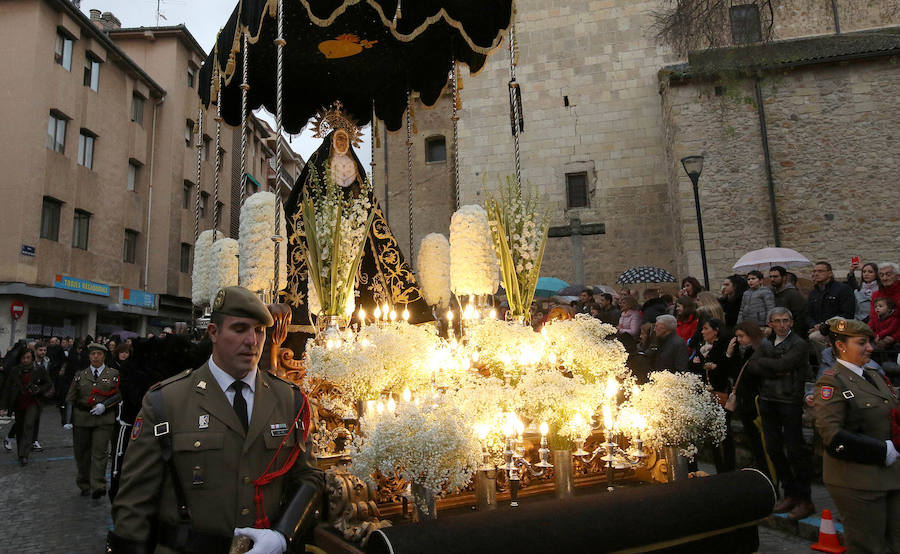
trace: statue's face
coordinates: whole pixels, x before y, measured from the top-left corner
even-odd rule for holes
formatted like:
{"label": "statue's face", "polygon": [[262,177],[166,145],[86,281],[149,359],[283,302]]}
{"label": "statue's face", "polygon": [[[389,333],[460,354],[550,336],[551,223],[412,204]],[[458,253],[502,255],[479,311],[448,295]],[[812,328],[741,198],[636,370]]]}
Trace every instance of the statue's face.
{"label": "statue's face", "polygon": [[346,131],[339,130],[334,133],[332,144],[334,149],[341,154],[346,154],[349,148],[349,137]]}

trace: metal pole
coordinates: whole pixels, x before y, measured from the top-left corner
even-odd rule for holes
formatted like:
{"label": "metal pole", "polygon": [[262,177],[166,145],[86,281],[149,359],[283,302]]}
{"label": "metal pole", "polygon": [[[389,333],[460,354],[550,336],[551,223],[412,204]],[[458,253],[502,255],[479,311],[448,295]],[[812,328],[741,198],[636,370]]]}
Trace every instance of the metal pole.
{"label": "metal pole", "polygon": [[754,84],[757,107],[766,174],[773,233],[774,241],[776,247],[781,247],[781,242],[780,229],[777,216],[777,211],[775,191],[767,131],[767,125],[762,93],[759,78],[757,77]]}
{"label": "metal pole", "polygon": [[706,252],[700,205],[698,181],[699,181],[699,175],[697,176],[690,176],[693,186],[694,197],[698,228],[704,283],[706,290],[710,290],[707,259]]}

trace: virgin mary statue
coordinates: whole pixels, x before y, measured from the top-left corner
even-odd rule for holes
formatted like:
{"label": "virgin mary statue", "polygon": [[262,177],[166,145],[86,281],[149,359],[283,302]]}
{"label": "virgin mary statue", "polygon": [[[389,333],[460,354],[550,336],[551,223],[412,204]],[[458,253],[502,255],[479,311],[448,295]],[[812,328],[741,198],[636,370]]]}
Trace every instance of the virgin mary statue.
{"label": "virgin mary statue", "polygon": [[[285,206],[288,242],[288,255],[287,286],[284,292],[284,299],[292,308],[292,333],[314,334],[316,313],[310,313],[307,265],[304,250],[306,238],[303,231],[301,203],[307,191],[313,191],[312,187],[324,187],[325,179],[316,176],[328,176],[341,187],[345,196],[368,194],[374,217],[366,242],[362,259],[356,278],[356,311],[361,307],[371,315],[377,306],[388,304],[398,312],[408,309],[411,323],[421,323],[432,319],[431,310],[422,298],[412,270],[407,263],[375,197],[371,186],[366,186],[367,174],[352,148],[360,142],[360,130],[353,120],[343,113],[340,102],[336,102],[330,109],[320,111],[313,122],[314,137],[324,139],[319,148],[312,154],[297,180]],[[293,335],[290,339],[295,352],[303,351]]]}

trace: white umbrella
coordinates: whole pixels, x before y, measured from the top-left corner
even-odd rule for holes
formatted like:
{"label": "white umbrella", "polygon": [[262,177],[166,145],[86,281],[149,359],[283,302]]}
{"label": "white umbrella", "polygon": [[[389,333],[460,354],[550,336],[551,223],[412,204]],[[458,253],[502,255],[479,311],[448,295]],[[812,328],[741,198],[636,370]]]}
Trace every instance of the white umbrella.
{"label": "white umbrella", "polygon": [[808,265],[811,263],[807,258],[795,250],[787,248],[779,248],[771,247],[752,251],[741,257],[733,267],[733,270],[739,273],[744,273],[754,270],[767,270],[773,266],[781,266],[787,269]]}

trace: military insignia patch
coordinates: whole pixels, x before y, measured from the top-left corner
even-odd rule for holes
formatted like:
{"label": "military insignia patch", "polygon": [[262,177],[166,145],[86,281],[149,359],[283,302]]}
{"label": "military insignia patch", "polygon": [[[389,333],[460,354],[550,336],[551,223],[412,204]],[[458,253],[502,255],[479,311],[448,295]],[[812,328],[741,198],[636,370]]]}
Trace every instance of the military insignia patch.
{"label": "military insignia patch", "polygon": [[853,392],[849,390],[845,391],[842,394],[845,399],[853,399],[855,396]]}
{"label": "military insignia patch", "polygon": [[199,429],[205,429],[209,427],[209,418],[210,418],[209,414],[204,414],[199,416],[199,421],[198,425]]}
{"label": "military insignia patch", "polygon": [[224,305],[225,299],[226,294],[224,289],[220,289],[217,294],[214,300],[213,305],[213,310],[218,310]]}
{"label": "military insignia patch", "polygon": [[143,419],[141,417],[137,417],[133,425],[131,436],[131,440],[135,440],[139,437],[142,430],[143,423]]}
{"label": "military insignia patch", "polygon": [[283,423],[275,424],[270,425],[270,431],[272,436],[275,437],[283,436],[287,435],[289,431],[287,424]]}

